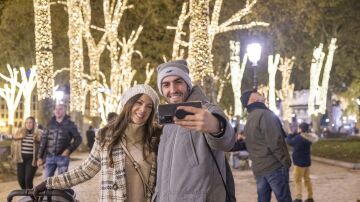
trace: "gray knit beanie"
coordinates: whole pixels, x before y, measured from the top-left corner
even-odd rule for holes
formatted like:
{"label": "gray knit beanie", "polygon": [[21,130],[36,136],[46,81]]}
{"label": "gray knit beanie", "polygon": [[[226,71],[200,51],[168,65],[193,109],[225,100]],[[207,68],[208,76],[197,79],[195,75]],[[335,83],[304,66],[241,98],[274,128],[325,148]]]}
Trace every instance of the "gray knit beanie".
{"label": "gray knit beanie", "polygon": [[148,85],[144,84],[138,84],[126,90],[122,95],[120,100],[121,102],[121,106],[124,107],[124,106],[128,101],[130,99],[134,96],[138,94],[145,94],[149,96],[153,102],[155,110],[156,108],[157,110],[157,106],[159,103],[159,98],[156,92],[153,88]]}
{"label": "gray knit beanie", "polygon": [[157,85],[160,93],[162,94],[161,84],[163,79],[168,76],[178,76],[182,78],[187,84],[191,92],[192,86],[192,84],[191,79],[189,75],[189,71],[186,60],[173,60],[175,61],[170,61],[162,64],[157,67],[158,76],[157,79]]}

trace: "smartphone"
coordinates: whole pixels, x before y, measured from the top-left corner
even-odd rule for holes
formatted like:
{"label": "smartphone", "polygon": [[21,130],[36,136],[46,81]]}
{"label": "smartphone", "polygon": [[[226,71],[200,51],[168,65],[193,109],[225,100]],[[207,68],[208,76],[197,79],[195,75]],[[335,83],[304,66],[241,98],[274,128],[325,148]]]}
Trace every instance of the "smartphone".
{"label": "smartphone", "polygon": [[202,108],[202,106],[201,102],[182,102],[184,103],[165,104],[160,104],[158,107],[158,120],[159,124],[163,125],[166,124],[173,124],[174,122],[174,117],[178,118],[179,119],[183,119],[186,115],[190,115],[194,114],[181,109],[179,110],[177,110],[178,105],[179,106],[190,106],[198,108]]}

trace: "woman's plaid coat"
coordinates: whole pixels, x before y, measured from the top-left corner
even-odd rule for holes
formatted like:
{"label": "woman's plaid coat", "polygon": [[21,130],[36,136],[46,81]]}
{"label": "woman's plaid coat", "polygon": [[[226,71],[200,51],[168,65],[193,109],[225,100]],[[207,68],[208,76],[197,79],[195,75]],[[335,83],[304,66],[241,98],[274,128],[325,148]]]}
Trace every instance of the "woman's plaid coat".
{"label": "woman's plaid coat", "polygon": [[[50,189],[63,189],[68,188],[86,181],[93,177],[101,170],[100,196],[99,201],[107,202],[118,201],[125,201],[127,198],[126,186],[125,157],[126,156],[120,144],[115,145],[112,150],[114,166],[112,167],[109,166],[109,160],[107,151],[107,147],[101,148],[98,140],[96,140],[93,148],[88,158],[79,166],[61,175],[51,177],[47,179],[46,187]],[[154,192],[156,170],[155,157],[151,167],[149,180],[149,184]],[[148,194],[147,197],[147,201],[150,201],[152,195]]]}

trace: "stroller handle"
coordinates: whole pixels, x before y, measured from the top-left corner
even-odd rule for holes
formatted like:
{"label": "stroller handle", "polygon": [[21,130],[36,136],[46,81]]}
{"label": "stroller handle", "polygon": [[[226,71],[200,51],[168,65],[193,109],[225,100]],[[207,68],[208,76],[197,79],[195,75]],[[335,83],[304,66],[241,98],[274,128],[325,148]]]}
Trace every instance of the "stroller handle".
{"label": "stroller handle", "polygon": [[34,196],[34,190],[30,189],[24,189],[22,190],[14,190],[11,192],[10,193],[7,198],[7,202],[12,202],[13,198],[16,196],[27,196],[31,197],[32,201],[40,201],[43,199],[41,198],[47,197],[49,202],[50,200],[51,202],[51,196],[56,196],[61,197],[67,201],[71,202],[75,202],[75,200],[73,196],[69,193],[64,190],[52,189],[48,189],[44,191],[38,193],[37,196]]}

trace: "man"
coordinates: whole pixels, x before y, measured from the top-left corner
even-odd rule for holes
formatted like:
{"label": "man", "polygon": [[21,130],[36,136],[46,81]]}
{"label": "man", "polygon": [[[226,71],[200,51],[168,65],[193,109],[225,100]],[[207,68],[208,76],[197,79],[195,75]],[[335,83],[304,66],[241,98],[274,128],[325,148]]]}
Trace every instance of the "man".
{"label": "man", "polygon": [[255,176],[257,188],[258,202],[271,202],[271,191],[273,191],[276,197],[279,202],[292,202],[289,184],[289,167],[292,165],[285,141],[285,132],[283,131],[281,123],[277,116],[264,105],[265,98],[255,90],[250,90],[243,93],[241,98],[242,105],[247,109],[248,115],[246,124],[244,130],[246,147],[248,150],[250,159],[252,160],[252,170]]}
{"label": "man", "polygon": [[39,149],[38,158],[39,158],[37,162],[38,166],[43,165],[45,160],[45,178],[49,177],[54,176],[55,170],[58,169],[58,174],[64,173],[68,170],[69,162],[69,157],[72,152],[81,144],[82,139],[76,125],[71,121],[69,116],[66,115],[66,105],[62,104],[57,104],[54,109],[54,115],[49,122],[46,130],[42,136]]}
{"label": "man", "polygon": [[226,169],[224,151],[228,151],[233,147],[235,140],[234,132],[223,112],[217,105],[209,103],[209,100],[198,86],[193,86],[189,75],[189,71],[185,60],[177,60],[162,64],[157,68],[158,74],[157,83],[160,92],[168,103],[175,103],[195,101],[201,101],[204,108],[196,108],[187,106],[177,107],[193,114],[194,115],[188,115],[181,120],[174,118],[175,124],[165,125],[161,136],[158,153],[157,164],[157,182],[153,201],[163,202],[182,201],[214,201],[218,202],[225,201],[226,193],[220,174],[217,169],[206,142],[208,142],[218,164],[224,179],[226,179]]}

